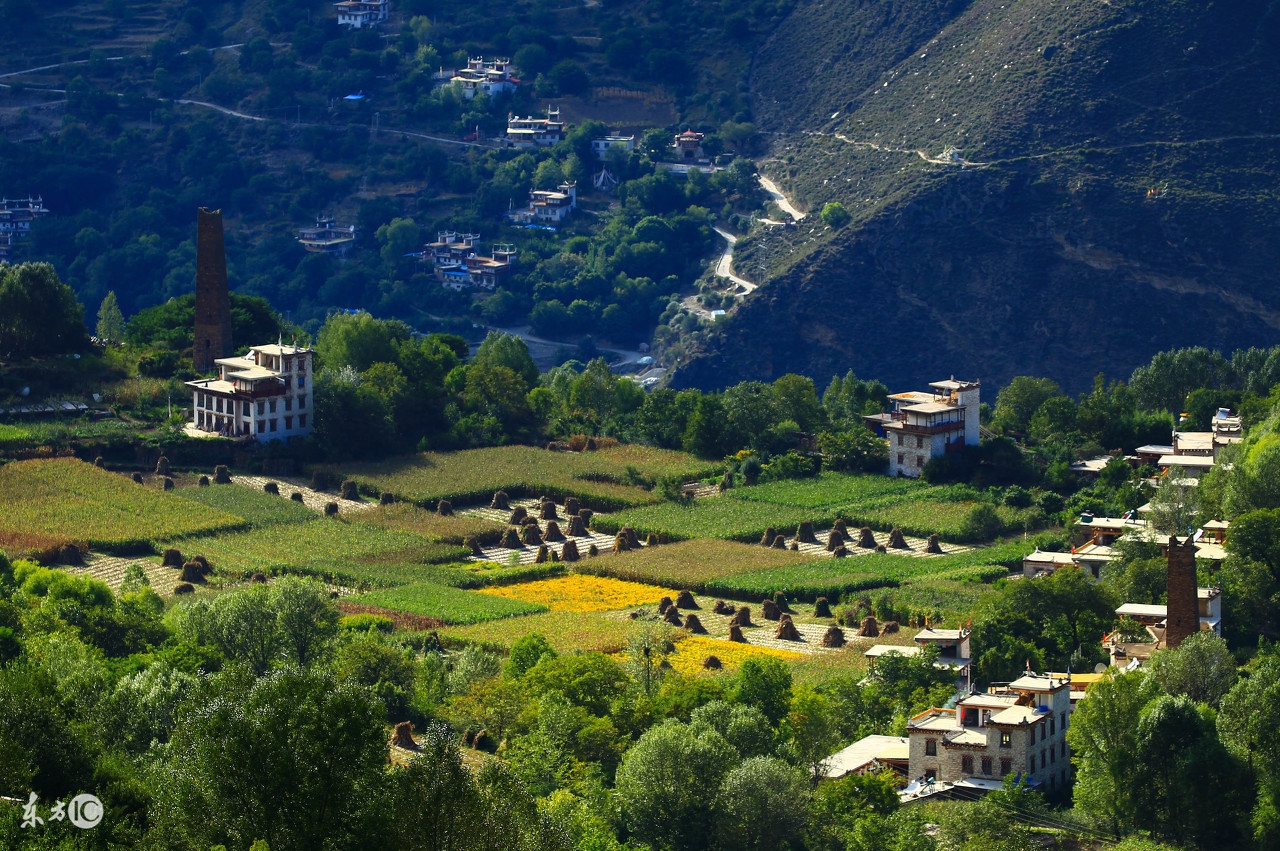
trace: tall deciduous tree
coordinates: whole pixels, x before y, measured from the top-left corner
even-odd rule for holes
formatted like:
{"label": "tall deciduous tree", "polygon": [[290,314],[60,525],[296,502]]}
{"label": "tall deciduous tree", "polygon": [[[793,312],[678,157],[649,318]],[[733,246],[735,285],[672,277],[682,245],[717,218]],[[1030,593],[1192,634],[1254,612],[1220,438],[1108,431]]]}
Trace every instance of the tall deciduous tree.
{"label": "tall deciduous tree", "polygon": [[15,266],[0,263],[0,355],[21,357],[68,352],[80,347],[85,339],[82,308],[71,289],[60,281],[52,265],[47,263],[25,263]]}
{"label": "tall deciduous tree", "polygon": [[717,833],[719,848],[750,851],[779,851],[798,843],[805,829],[809,809],[810,787],[805,774],[776,757],[758,756],[749,758],[726,774],[716,795]]}
{"label": "tall deciduous tree", "polygon": [[1254,839],[1258,848],[1272,848],[1280,846],[1280,736],[1275,735],[1280,726],[1280,657],[1273,650],[1261,658],[1248,677],[1240,680],[1223,699],[1218,724],[1222,740],[1235,756],[1257,775],[1257,797],[1252,816]]}
{"label": "tall deciduous tree", "polygon": [[96,335],[99,339],[114,342],[123,341],[125,328],[124,318],[114,291],[109,291],[102,301],[97,317]]}

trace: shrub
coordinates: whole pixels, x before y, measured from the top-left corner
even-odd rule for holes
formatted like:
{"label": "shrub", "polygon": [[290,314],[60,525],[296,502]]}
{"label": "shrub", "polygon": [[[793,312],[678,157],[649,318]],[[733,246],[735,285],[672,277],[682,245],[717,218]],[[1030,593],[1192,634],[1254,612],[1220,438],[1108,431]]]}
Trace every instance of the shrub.
{"label": "shrub", "polygon": [[834,201],[826,204],[821,211],[820,217],[823,223],[834,229],[839,229],[849,222],[852,218],[845,207],[839,201]]}

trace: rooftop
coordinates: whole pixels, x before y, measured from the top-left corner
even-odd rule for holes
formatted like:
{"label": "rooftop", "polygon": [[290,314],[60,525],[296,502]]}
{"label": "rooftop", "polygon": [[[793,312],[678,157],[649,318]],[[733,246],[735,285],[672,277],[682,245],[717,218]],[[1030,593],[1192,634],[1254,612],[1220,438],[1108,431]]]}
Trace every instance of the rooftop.
{"label": "rooftop", "polygon": [[934,731],[943,732],[956,729],[955,709],[930,708],[910,719],[908,723],[908,732],[921,731]]}
{"label": "rooftop", "polygon": [[1025,725],[1034,723],[1047,715],[1033,707],[1023,706],[1011,706],[991,716],[988,720],[988,724],[995,725]]}
{"label": "rooftop", "polygon": [[947,629],[925,628],[916,634],[914,641],[927,641],[958,640],[964,637],[968,634],[965,630],[957,629]]}
{"label": "rooftop", "polygon": [[909,741],[908,737],[877,735],[869,735],[829,757],[826,763],[825,777],[835,779],[864,768],[879,760],[891,760],[904,761],[909,758]]}
{"label": "rooftop", "polygon": [[1162,467],[1180,467],[1204,470],[1212,468],[1216,460],[1210,456],[1174,455],[1163,455],[1159,458],[1158,465]]}
{"label": "rooftop", "polygon": [[1050,674],[1037,674],[1029,672],[1008,684],[1009,689],[1017,691],[1026,691],[1045,692],[1055,690],[1065,685],[1065,680],[1061,678],[1056,679]]}

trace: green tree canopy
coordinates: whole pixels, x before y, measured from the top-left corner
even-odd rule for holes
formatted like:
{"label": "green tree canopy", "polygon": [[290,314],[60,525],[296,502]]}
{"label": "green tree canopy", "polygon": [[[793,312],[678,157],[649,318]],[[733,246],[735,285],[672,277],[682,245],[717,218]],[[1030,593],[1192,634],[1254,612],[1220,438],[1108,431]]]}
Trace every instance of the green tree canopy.
{"label": "green tree canopy", "polygon": [[78,302],[72,289],[61,282],[50,263],[23,263],[19,265],[0,264],[0,356],[8,358],[71,352],[82,347],[86,340],[82,306]]}
{"label": "green tree canopy", "polygon": [[396,363],[398,354],[398,344],[413,339],[414,330],[400,320],[379,320],[363,310],[355,313],[340,312],[331,314],[319,331],[315,347],[320,360],[326,368],[337,369],[343,366],[349,366],[362,373],[375,363]]}

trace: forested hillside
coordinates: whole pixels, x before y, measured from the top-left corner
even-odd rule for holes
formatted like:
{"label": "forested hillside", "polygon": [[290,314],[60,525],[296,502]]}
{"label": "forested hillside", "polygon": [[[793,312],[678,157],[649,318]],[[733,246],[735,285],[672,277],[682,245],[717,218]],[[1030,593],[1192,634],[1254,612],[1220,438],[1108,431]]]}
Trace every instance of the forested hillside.
{"label": "forested hillside", "polygon": [[814,213],[837,201],[851,220],[833,231],[812,215],[793,231],[775,230],[741,245],[739,265],[766,263],[778,278],[712,334],[676,378],[683,385],[712,386],[795,371],[819,375],[850,367],[898,384],[956,372],[1001,382],[1023,369],[1051,376],[1073,390],[1084,389],[1097,371],[1122,376],[1172,340],[1227,349],[1271,341],[1280,325],[1274,234],[1280,213],[1275,194],[1280,11],[1273,2],[1203,5],[1177,2],[885,4],[847,0],[801,3],[757,54],[752,74],[753,103],[760,128],[771,134],[773,161],[762,166]]}

